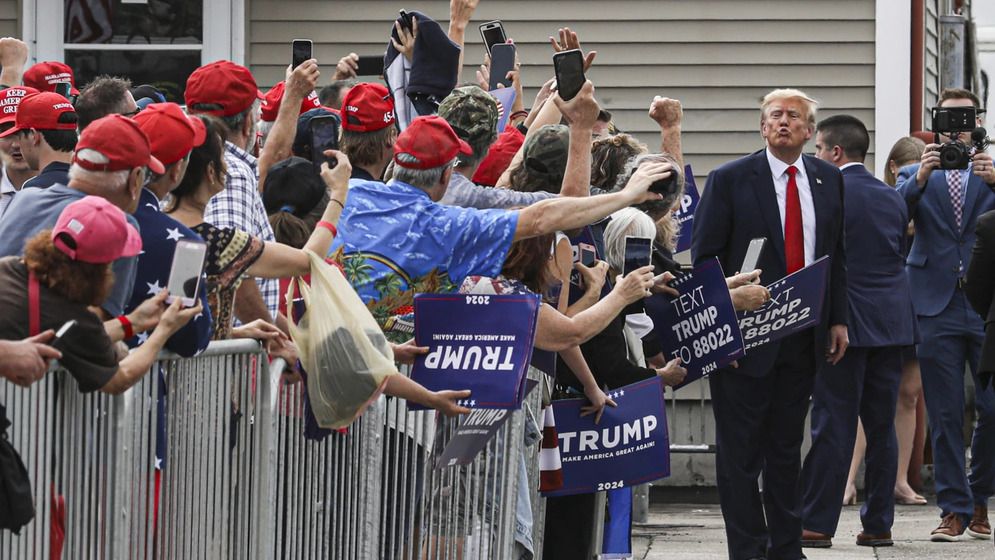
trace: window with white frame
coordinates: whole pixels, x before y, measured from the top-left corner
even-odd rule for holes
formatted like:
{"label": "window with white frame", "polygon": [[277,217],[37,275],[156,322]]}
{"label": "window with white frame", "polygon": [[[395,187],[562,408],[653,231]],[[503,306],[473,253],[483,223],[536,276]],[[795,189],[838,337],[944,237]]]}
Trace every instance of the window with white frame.
{"label": "window with white frame", "polygon": [[244,49],[239,44],[243,39],[243,0],[24,0],[25,39],[33,43],[32,53],[34,61],[61,60],[74,69],[77,86],[81,87],[97,76],[104,74],[127,77],[135,85],[150,84],[166,94],[169,100],[182,103],[184,85],[189,74],[202,64],[220,59],[240,60]]}

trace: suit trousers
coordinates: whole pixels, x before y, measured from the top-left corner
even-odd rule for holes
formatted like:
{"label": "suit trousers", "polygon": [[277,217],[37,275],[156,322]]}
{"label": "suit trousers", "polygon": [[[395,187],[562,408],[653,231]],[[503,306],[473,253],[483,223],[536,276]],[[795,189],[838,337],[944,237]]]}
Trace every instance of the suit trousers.
{"label": "suit trousers", "polygon": [[[718,488],[727,537],[729,557],[734,560],[765,557],[771,560],[795,560],[803,557],[800,542],[802,528],[799,486],[800,452],[814,379],[814,336],[811,330],[782,340],[778,356],[772,369],[763,378],[738,374],[735,369],[724,369],[709,376],[716,427],[716,459]],[[761,497],[757,480],[762,473],[765,491]]]}
{"label": "suit trousers", "polygon": [[837,365],[824,364],[817,373],[813,394],[811,418],[812,446],[805,459],[802,472],[803,527],[829,536],[836,533],[856,435],[858,415],[862,422],[867,439],[865,480],[868,497],[861,510],[861,522],[866,533],[875,534],[890,533],[894,518],[894,489],[897,473],[897,440],[894,424],[898,390],[902,371],[902,348],[895,346],[874,348],[850,347]]}
{"label": "suit trousers", "polygon": [[978,366],[984,334],[983,321],[969,305],[963,292],[957,289],[946,308],[936,317],[918,317],[923,341],[917,348],[932,443],[937,501],[943,516],[952,512],[965,516],[972,516],[974,505],[987,505],[988,500],[995,492],[995,394],[991,387],[976,390],[975,403],[977,418],[971,445],[972,456],[969,476],[965,475],[965,446],[963,432],[965,413],[965,363],[969,365],[976,387],[981,387],[978,376]]}

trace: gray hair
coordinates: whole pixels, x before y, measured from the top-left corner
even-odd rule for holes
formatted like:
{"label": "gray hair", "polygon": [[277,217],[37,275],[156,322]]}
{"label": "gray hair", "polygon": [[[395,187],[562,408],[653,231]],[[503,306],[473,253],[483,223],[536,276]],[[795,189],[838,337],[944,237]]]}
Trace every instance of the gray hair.
{"label": "gray hair", "polygon": [[611,219],[604,231],[604,243],[606,260],[613,269],[620,273],[624,268],[625,237],[638,237],[652,239],[656,237],[656,226],[651,218],[643,212],[633,207],[628,207],[617,211],[611,215]]}
{"label": "gray hair", "polygon": [[[69,173],[70,181],[77,181],[93,185],[104,191],[117,191],[125,188],[130,174],[130,170],[112,171],[95,171],[86,169],[73,162],[70,168]],[[110,161],[105,155],[95,150],[85,148],[75,153],[75,159],[98,164],[106,164]]]}
{"label": "gray hair", "polygon": [[[443,175],[446,170],[453,167],[455,159],[441,166],[427,169],[414,169],[405,167],[402,165],[395,165],[393,171],[393,179],[426,190],[434,186],[440,182]],[[399,153],[394,157],[402,163],[415,163],[419,160],[411,155],[406,153]]]}

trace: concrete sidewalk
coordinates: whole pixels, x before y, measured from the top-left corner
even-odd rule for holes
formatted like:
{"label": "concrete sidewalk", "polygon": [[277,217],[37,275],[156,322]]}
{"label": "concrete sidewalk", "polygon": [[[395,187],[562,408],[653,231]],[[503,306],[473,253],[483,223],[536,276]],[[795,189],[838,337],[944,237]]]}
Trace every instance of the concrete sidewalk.
{"label": "concrete sidewalk", "polygon": [[[859,506],[844,507],[839,529],[831,549],[804,549],[806,556],[811,560],[872,559],[933,560],[952,559],[979,560],[995,558],[995,549],[991,540],[983,541],[966,537],[962,543],[931,543],[928,534],[939,524],[939,510],[932,504],[925,506],[897,506],[893,534],[896,546],[878,548],[860,547],[855,545],[855,538],[860,529]],[[633,557],[638,560],[711,560],[727,558],[723,521],[718,505],[694,504],[671,504],[651,503],[649,524],[633,526]]]}

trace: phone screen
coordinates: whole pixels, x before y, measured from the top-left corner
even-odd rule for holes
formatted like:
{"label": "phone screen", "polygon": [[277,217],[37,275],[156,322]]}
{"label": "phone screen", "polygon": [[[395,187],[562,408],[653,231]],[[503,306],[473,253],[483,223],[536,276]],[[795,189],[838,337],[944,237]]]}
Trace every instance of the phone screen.
{"label": "phone screen", "polygon": [[512,80],[507,78],[508,72],[514,70],[516,49],[514,45],[508,44],[499,44],[494,46],[491,52],[491,60],[489,90],[493,90],[497,89],[499,84],[508,87],[512,87]]}
{"label": "phone screen", "polygon": [[756,269],[766,241],[766,238],[756,238],[750,241],[740,272],[743,273],[751,272]]}
{"label": "phone screen", "polygon": [[59,94],[67,99],[71,99],[71,85],[66,82],[62,82],[55,85],[55,93]]}
{"label": "phone screen", "polygon": [[480,25],[479,28],[482,39],[489,54],[494,45],[506,43],[507,39],[501,21],[491,21]]}
{"label": "phone screen", "polygon": [[627,236],[625,239],[625,248],[623,268],[623,276],[628,274],[633,271],[650,264],[652,239],[639,237],[633,237]]}
{"label": "phone screen", "polygon": [[362,76],[379,76],[383,75],[384,67],[384,55],[370,55],[368,56],[360,56],[357,65],[358,66],[357,75]]}
{"label": "phone screen", "polygon": [[172,264],[167,288],[170,294],[168,301],[173,301],[176,297],[180,297],[184,306],[189,307],[195,305],[198,294],[207,248],[206,244],[198,241],[181,240],[177,242]]}
{"label": "phone screen", "polygon": [[583,68],[583,58],[579,50],[575,50],[564,51],[554,55],[554,65],[556,77],[558,94],[562,100],[568,101],[578,94],[585,82],[585,78]]}
{"label": "phone screen", "polygon": [[582,243],[578,245],[579,250],[579,261],[585,266],[589,267],[593,266],[596,260],[596,255],[594,247],[585,243]]}
{"label": "phone screen", "polygon": [[329,158],[324,155],[325,150],[338,148],[339,128],[339,122],[337,117],[333,115],[313,117],[310,122],[311,138],[311,149],[312,161],[319,172],[322,162],[328,162],[329,166],[333,168],[337,161],[335,158]]}
{"label": "phone screen", "polygon": [[310,40],[297,39],[292,42],[292,68],[295,68],[305,61],[312,58],[312,41]]}

